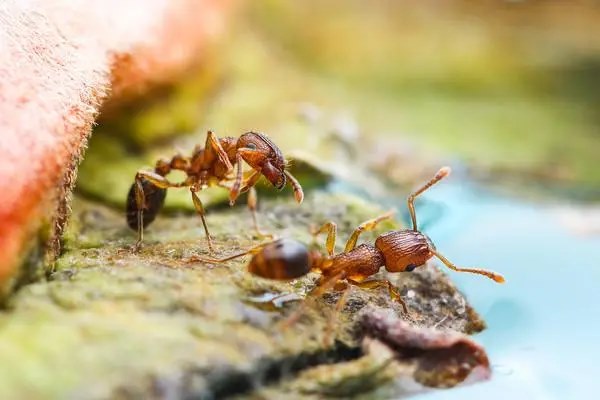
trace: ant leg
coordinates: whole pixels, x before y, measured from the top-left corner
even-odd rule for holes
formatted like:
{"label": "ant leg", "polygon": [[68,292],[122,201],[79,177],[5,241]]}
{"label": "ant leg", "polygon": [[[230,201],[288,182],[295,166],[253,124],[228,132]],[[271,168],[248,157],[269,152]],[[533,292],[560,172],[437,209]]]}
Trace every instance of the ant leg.
{"label": "ant leg", "polygon": [[142,170],[137,172],[135,179],[135,197],[137,213],[137,228],[138,238],[134,246],[134,251],[139,251],[143,241],[143,213],[146,206],[146,200],[143,187],[143,180],[148,181],[155,186],[161,189],[165,189],[173,187],[178,187],[187,186],[189,182],[185,181],[180,183],[173,183],[169,181],[163,176],[155,172]]}
{"label": "ant leg", "polygon": [[257,201],[258,203],[256,189],[252,185],[249,189],[247,203],[248,207],[251,213],[254,227],[255,230],[260,237],[273,238],[273,235],[266,233],[262,232],[258,223],[257,210]]}
{"label": "ant leg", "polygon": [[493,280],[498,283],[503,283],[506,281],[502,275],[495,272],[477,268],[462,268],[458,267],[451,262],[435,250],[430,248],[430,251],[449,268],[455,271],[460,272],[465,272],[483,275]]}
{"label": "ant leg", "polygon": [[197,189],[192,186],[190,190],[195,209],[201,218],[207,240],[209,251],[213,254],[214,250],[211,237],[209,233],[205,217],[205,213],[203,205],[200,199],[196,193]]}
{"label": "ant leg", "polygon": [[328,254],[330,257],[334,255],[334,250],[336,241],[337,231],[337,226],[335,222],[329,221],[320,228],[311,232],[315,240],[318,235],[327,231],[326,247]]}
{"label": "ant leg", "polygon": [[333,332],[336,320],[337,320],[344,307],[347,302],[349,293],[349,286],[347,283],[345,287],[346,288],[342,289],[342,293],[339,298],[333,311],[328,322],[326,331],[324,337],[324,345],[326,346],[331,345],[331,336]]}
{"label": "ant leg", "polygon": [[143,179],[148,181],[157,187],[162,189],[173,188],[185,187],[190,185],[190,182],[187,178],[184,182],[174,183],[169,181],[163,176],[151,171],[138,171],[135,178],[136,182],[140,181]]}
{"label": "ant leg", "polygon": [[[345,275],[345,271],[342,271],[332,276],[327,278],[321,282],[318,283],[306,296],[304,300],[298,308],[287,318],[280,325],[282,329],[286,329],[298,321],[303,314],[306,310],[307,306],[307,302],[315,299],[322,296],[326,291],[333,288],[338,281],[344,279]],[[325,278],[322,275],[321,278]]]}
{"label": "ant leg", "polygon": [[207,132],[207,136],[205,146],[205,151],[212,153],[209,155],[215,157],[226,167],[227,171],[232,171],[233,167],[230,161],[228,156],[215,134],[210,130]]}
{"label": "ant leg", "polygon": [[145,197],[142,183],[141,179],[135,179],[135,197],[137,213],[137,230],[138,238],[134,246],[134,251],[137,252],[141,247],[143,240],[143,210],[145,206]]}
{"label": "ant leg", "polygon": [[248,191],[256,185],[261,176],[260,172],[255,170],[253,170],[246,176],[244,176],[244,180],[240,193],[244,193]]}
{"label": "ant leg", "polygon": [[300,184],[296,178],[289,172],[286,170],[284,172],[289,181],[289,182],[293,189],[295,198],[298,204],[302,204],[304,197],[304,193],[302,188]]}
{"label": "ant leg", "polygon": [[268,242],[253,247],[249,249],[242,252],[231,255],[220,259],[208,258],[203,258],[194,256],[190,257],[187,261],[188,263],[193,262],[200,262],[217,264],[221,264],[226,262],[249,254],[253,255],[258,253],[267,245],[274,242]]}
{"label": "ant leg", "polygon": [[230,197],[229,195],[230,202],[230,206],[234,206],[235,202],[241,191],[240,190],[243,176],[242,165],[242,157],[239,149],[236,155],[237,173],[234,182],[230,190]]}
{"label": "ant leg", "polygon": [[385,280],[369,280],[360,282],[352,280],[348,280],[349,283],[353,285],[361,288],[372,289],[381,287],[386,286],[388,290],[390,297],[395,301],[400,303],[403,309],[404,313],[408,314],[409,312],[406,304],[402,298],[400,293],[396,287],[388,280],[384,279]]}
{"label": "ant leg", "polygon": [[408,196],[408,207],[411,218],[413,229],[415,231],[417,231],[417,224],[414,203],[415,198],[421,194],[435,184],[441,180],[449,175],[451,171],[450,167],[445,166],[441,168],[432,179],[427,182],[427,183]]}
{"label": "ant leg", "polygon": [[347,242],[344,252],[352,251],[356,246],[357,241],[359,237],[363,232],[368,231],[375,229],[378,224],[382,221],[390,218],[394,215],[395,211],[391,210],[384,214],[377,217],[373,219],[366,221],[361,224],[356,228]]}
{"label": "ant leg", "polygon": [[[250,188],[250,187],[255,185],[260,178],[261,175],[260,172],[253,170],[243,173],[243,179],[240,191],[240,194],[247,192]],[[225,180],[217,183],[217,186],[225,189],[231,191],[233,186],[227,185]]]}

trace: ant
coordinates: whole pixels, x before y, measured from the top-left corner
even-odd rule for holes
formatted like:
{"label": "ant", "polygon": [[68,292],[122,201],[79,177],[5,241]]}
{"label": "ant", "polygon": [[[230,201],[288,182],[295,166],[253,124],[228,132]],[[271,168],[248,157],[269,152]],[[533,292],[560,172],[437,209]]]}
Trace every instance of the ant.
{"label": "ant", "polygon": [[[126,206],[126,218],[129,227],[137,231],[138,237],[134,249],[139,250],[143,240],[143,230],[153,221],[163,205],[166,195],[166,189],[170,188],[189,187],[195,209],[201,218],[207,240],[209,251],[213,253],[213,247],[206,221],[204,207],[196,192],[212,186],[218,186],[228,189],[230,205],[233,205],[241,193],[248,192],[248,206],[251,212],[254,228],[260,236],[270,236],[262,233],[259,227],[256,210],[257,206],[257,195],[254,187],[262,175],[277,189],[282,190],[288,181],[293,189],[296,201],[301,204],[304,196],[301,185],[286,168],[286,162],[280,149],[264,134],[256,132],[246,132],[238,138],[231,137],[217,138],[213,131],[208,131],[204,148],[197,146],[190,158],[177,154],[170,160],[161,159],[157,162],[153,171],[139,170],[135,177],[135,181],[129,190]],[[173,183],[164,177],[173,170],[183,171],[187,176],[183,182]],[[244,174],[242,170],[242,160],[253,169]],[[234,175],[234,165],[238,166]],[[230,187],[226,184],[233,181]]]}
{"label": "ant", "polygon": [[[434,177],[408,197],[408,207],[412,222],[412,229],[392,231],[380,235],[373,244],[366,243],[356,246],[362,232],[374,230],[380,222],[390,218],[395,213],[391,211],[360,224],[352,233],[342,253],[334,254],[337,226],[334,222],[328,222],[319,229],[313,231],[313,236],[327,232],[326,246],[327,256],[316,250],[309,251],[306,246],[293,239],[281,239],[257,246],[251,249],[219,260],[195,259],[194,261],[222,263],[249,254],[254,255],[248,266],[249,272],[259,277],[280,280],[290,280],[298,278],[311,271],[320,272],[321,276],[312,294],[318,296],[330,289],[346,290],[349,285],[367,288],[387,287],[390,297],[401,304],[405,313],[409,311],[397,288],[388,279],[366,279],[379,272],[383,265],[388,272],[411,272],[434,256],[452,270],[483,275],[499,283],[504,283],[503,275],[483,269],[458,267],[438,252],[431,239],[418,230],[414,204],[415,198],[451,173],[450,167],[442,167]],[[335,309],[340,311],[345,300],[344,294]]]}

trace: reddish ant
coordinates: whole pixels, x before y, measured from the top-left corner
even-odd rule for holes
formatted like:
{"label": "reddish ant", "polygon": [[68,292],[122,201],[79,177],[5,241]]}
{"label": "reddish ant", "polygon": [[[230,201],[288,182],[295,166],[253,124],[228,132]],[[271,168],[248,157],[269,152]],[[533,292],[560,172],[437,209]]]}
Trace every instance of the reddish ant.
{"label": "reddish ant", "polygon": [[[382,221],[391,217],[394,212],[389,212],[360,224],[353,232],[346,244],[344,252],[334,255],[337,227],[334,222],[329,222],[313,232],[314,236],[327,231],[326,247],[328,255],[324,255],[317,251],[309,251],[306,246],[292,239],[281,239],[257,246],[249,250],[219,260],[201,259],[193,260],[216,263],[222,263],[249,254],[254,254],[248,266],[249,272],[257,276],[270,279],[285,280],[297,279],[311,271],[321,272],[321,277],[312,294],[319,295],[332,288],[345,290],[349,284],[363,288],[387,287],[390,297],[401,304],[405,313],[409,311],[396,287],[387,279],[366,279],[378,272],[383,265],[388,272],[411,272],[434,256],[441,260],[448,268],[460,272],[466,272],[483,275],[499,283],[504,283],[504,278],[499,274],[488,270],[473,268],[461,268],[456,266],[437,251],[430,238],[418,231],[414,203],[415,198],[451,173],[449,166],[440,169],[432,179],[408,197],[408,206],[412,222],[412,229],[386,232],[377,238],[374,245],[366,243],[356,246],[360,235],[364,232],[373,230]],[[345,296],[341,297],[336,309],[341,309]]]}
{"label": "reddish ant", "polygon": [[[286,170],[286,163],[281,151],[265,134],[254,132],[243,133],[239,138],[230,137],[218,138],[209,130],[204,148],[196,147],[191,157],[176,155],[169,161],[162,159],[157,162],[154,171],[138,171],[133,184],[128,194],[126,209],[127,222],[130,228],[138,231],[138,239],[135,246],[136,250],[140,247],[143,239],[143,229],[153,221],[163,205],[167,188],[189,187],[195,209],[201,218],[210,252],[213,251],[212,241],[207,226],[204,208],[197,192],[211,186],[220,186],[229,190],[230,205],[234,204],[240,193],[248,192],[248,206],[252,215],[254,227],[260,236],[267,236],[260,231],[256,214],[257,196],[254,186],[262,175],[277,189],[282,190],[288,180],[294,191],[296,202],[301,203],[303,199],[302,185]],[[188,176],[183,182],[175,183],[169,181],[164,177],[173,170],[181,170]],[[242,169],[243,160],[253,169],[244,175]],[[230,181],[234,181],[230,187],[225,184]],[[234,175],[234,167],[237,163],[237,170]]]}

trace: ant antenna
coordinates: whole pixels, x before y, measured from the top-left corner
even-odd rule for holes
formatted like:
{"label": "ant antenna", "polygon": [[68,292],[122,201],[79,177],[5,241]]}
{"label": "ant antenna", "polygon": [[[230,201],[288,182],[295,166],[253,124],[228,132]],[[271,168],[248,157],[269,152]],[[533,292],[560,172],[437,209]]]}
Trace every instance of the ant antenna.
{"label": "ant antenna", "polygon": [[460,272],[465,272],[483,275],[493,280],[498,283],[504,283],[505,281],[503,276],[495,272],[482,269],[474,268],[462,268],[458,267],[451,262],[434,249],[430,249],[431,252],[449,268],[455,271]]}
{"label": "ant antenna", "polygon": [[299,183],[298,181],[289,171],[285,170],[284,173],[288,179],[291,186],[292,186],[295,198],[298,204],[302,203],[304,198],[304,194],[302,188]]}
{"label": "ant antenna", "polygon": [[408,198],[408,206],[411,217],[414,232],[417,231],[417,223],[415,210],[414,203],[415,198],[431,187],[442,179],[448,176],[451,171],[451,167],[445,166],[440,169],[433,178],[420,188],[411,194]]}

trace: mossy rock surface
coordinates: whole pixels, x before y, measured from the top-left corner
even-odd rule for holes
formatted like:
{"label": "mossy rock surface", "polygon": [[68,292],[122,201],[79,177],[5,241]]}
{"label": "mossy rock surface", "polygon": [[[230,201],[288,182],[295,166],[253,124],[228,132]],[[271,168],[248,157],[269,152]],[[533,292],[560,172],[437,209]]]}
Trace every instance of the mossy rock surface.
{"label": "mossy rock surface", "polygon": [[[289,298],[302,298],[315,285],[316,273],[287,284],[253,278],[245,269],[247,258],[217,266],[189,261],[190,257],[208,255],[201,225],[194,214],[160,216],[147,232],[145,245],[138,255],[129,250],[136,236],[127,228],[122,213],[98,204],[76,198],[71,228],[65,239],[65,252],[58,261],[51,280],[26,286],[12,298],[8,308],[0,317],[0,353],[3,359],[0,376],[0,399],[101,398],[201,398],[254,395],[257,390],[300,395],[313,390],[300,383],[285,384],[299,374],[317,374],[322,365],[340,363],[340,371],[352,370],[353,379],[360,379],[362,368],[354,369],[346,363],[361,365],[370,361],[355,361],[363,352],[355,334],[354,315],[367,304],[395,310],[401,316],[401,307],[389,299],[386,290],[351,290],[347,305],[334,325],[335,345],[323,342],[328,322],[339,293],[329,293],[309,306],[300,321],[284,330],[280,323],[299,305],[299,301],[287,301],[277,307],[265,299],[282,294],[290,294]],[[344,242],[355,225],[383,211],[355,197],[313,192],[302,207],[283,197],[262,202],[261,225],[271,233],[310,242],[309,226],[335,219],[339,227],[338,251],[342,250]],[[443,274],[432,265],[410,274],[399,274],[393,280],[402,290],[411,312],[409,319],[420,325],[433,326],[443,318],[445,327],[464,332],[481,331],[483,323]],[[253,236],[248,211],[243,207],[209,210],[208,222],[215,240],[217,256],[223,256],[256,244],[259,240]],[[388,221],[379,231],[393,229],[397,224]],[[364,233],[364,240],[373,240],[374,233]],[[369,375],[372,368],[364,368],[364,376]],[[373,359],[372,365],[379,365],[382,361]]]}

